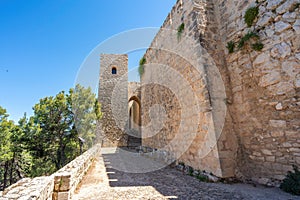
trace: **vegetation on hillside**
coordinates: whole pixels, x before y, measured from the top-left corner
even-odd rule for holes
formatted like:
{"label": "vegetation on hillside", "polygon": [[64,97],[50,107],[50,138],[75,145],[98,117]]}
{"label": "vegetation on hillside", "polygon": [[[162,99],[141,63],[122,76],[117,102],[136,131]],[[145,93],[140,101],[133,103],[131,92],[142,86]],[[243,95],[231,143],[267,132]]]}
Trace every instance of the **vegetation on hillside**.
{"label": "vegetation on hillside", "polygon": [[21,118],[17,124],[7,118],[9,116],[4,108],[0,107],[0,190],[4,189],[8,186],[25,177],[33,177],[45,175],[49,175],[62,167],[72,160],[80,154],[79,147],[79,136],[85,140],[84,150],[92,146],[96,138],[95,130],[97,120],[101,118],[100,106],[95,96],[92,92],[90,88],[86,89],[78,84],[74,89],[70,89],[68,93],[60,92],[55,96],[46,97],[41,99],[33,108],[34,114],[29,118],[25,115]]}

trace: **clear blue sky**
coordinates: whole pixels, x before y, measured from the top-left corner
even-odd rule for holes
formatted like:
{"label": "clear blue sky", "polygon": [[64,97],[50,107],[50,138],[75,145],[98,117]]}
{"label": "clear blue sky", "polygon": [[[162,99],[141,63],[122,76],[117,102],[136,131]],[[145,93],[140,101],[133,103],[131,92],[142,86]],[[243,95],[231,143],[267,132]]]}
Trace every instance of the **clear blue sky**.
{"label": "clear blue sky", "polygon": [[[10,118],[16,121],[26,112],[31,116],[33,105],[39,101],[39,99],[48,96],[52,96],[63,90],[67,90],[74,86],[76,76],[81,64],[91,51],[100,43],[112,36],[121,32],[136,28],[151,27],[160,27],[176,0],[131,0],[127,1],[121,0],[115,1],[87,0],[0,0],[0,105],[6,109],[10,115]],[[129,57],[129,66],[138,65],[138,59],[140,55],[134,55]]]}

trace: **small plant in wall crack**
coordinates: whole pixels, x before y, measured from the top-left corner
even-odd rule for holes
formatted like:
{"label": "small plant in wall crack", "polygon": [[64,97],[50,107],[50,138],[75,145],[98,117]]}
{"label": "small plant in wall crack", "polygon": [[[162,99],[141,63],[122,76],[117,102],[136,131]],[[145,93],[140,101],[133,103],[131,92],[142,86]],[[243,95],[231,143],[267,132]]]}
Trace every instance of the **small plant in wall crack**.
{"label": "small plant in wall crack", "polygon": [[140,59],[139,64],[138,72],[140,77],[143,75],[144,71],[144,66],[146,63],[146,58],[144,57]]}
{"label": "small plant in wall crack", "polygon": [[[233,53],[235,50],[236,45],[239,51],[240,50],[246,46],[246,43],[252,49],[256,51],[260,51],[262,50],[264,46],[262,42],[260,41],[260,37],[255,31],[251,31],[247,33],[247,34],[240,38],[241,39],[237,42],[232,41],[228,42],[226,47],[227,47],[229,53]],[[244,16],[244,20],[247,25],[249,28],[251,27],[258,16],[259,12],[259,5],[257,6],[251,7],[247,9]]]}
{"label": "small plant in wall crack", "polygon": [[257,33],[252,32],[248,32],[246,35],[241,38],[238,44],[238,48],[241,49],[243,46],[244,48],[245,43],[249,41],[249,40],[253,38],[254,39],[259,39],[259,37]]}
{"label": "small plant in wall crack", "polygon": [[180,40],[183,32],[185,28],[185,24],[183,22],[177,29],[177,39]]}
{"label": "small plant in wall crack", "polygon": [[[252,31],[250,32],[249,32],[240,39],[237,43],[238,50],[241,50],[247,44],[249,44],[252,49],[256,51],[261,51],[264,46],[260,41],[260,38],[258,34]],[[227,48],[229,53],[233,53],[235,49],[236,43],[233,41],[231,41],[227,43]]]}
{"label": "small plant in wall crack", "polygon": [[254,49],[256,51],[261,51],[263,49],[264,45],[260,42],[257,42],[251,45],[252,49]]}
{"label": "small plant in wall crack", "polygon": [[252,7],[247,9],[244,16],[244,20],[248,27],[251,27],[254,21],[257,17],[259,12],[259,8],[256,6],[257,7]]}
{"label": "small plant in wall crack", "polygon": [[229,53],[233,53],[235,48],[235,43],[233,41],[229,41],[231,42],[228,42],[226,48],[227,48]]}

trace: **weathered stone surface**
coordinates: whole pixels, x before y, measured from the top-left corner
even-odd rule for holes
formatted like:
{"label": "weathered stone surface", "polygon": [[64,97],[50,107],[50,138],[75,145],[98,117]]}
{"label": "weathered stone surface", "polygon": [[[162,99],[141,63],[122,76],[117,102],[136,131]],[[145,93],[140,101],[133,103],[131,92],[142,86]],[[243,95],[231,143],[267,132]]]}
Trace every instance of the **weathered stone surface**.
{"label": "weathered stone surface", "polygon": [[273,155],[271,151],[267,149],[263,149],[261,150],[263,154],[268,155]]}
{"label": "weathered stone surface", "polygon": [[300,64],[296,63],[298,62],[292,61],[284,61],[282,64],[282,68],[283,72],[284,72],[289,76],[293,79],[292,80],[294,79],[296,74],[298,73],[296,72],[300,72]]}
{"label": "weathered stone surface", "polygon": [[272,138],[273,137],[283,137],[285,134],[285,132],[281,130],[275,130],[271,131]]}
{"label": "weathered stone surface", "polygon": [[294,22],[296,18],[296,13],[294,12],[289,12],[285,13],[282,17],[283,21],[288,22]]}
{"label": "weathered stone surface", "polygon": [[289,45],[287,43],[283,42],[279,44],[276,44],[271,50],[271,51],[270,55],[275,58],[284,58],[290,55],[291,53],[291,49]]}
{"label": "weathered stone surface", "polygon": [[278,103],[276,106],[276,110],[282,110],[283,108],[282,103]]}
{"label": "weathered stone surface", "polygon": [[270,10],[274,10],[276,8],[283,2],[285,1],[283,0],[268,0],[267,3],[267,4],[266,8]]}
{"label": "weathered stone surface", "polygon": [[272,18],[273,14],[272,12],[267,12],[269,13],[266,13],[258,19],[258,22],[256,24],[261,27],[265,27],[267,25],[272,21],[273,17]]}
{"label": "weathered stone surface", "polygon": [[[197,29],[188,28],[193,32],[204,33],[201,37],[201,46],[209,51],[222,75],[223,80],[230,76],[231,87],[225,84],[228,96],[232,99],[229,112],[236,124],[232,130],[241,140],[241,144],[249,157],[241,153],[237,155],[239,166],[240,172],[249,178],[258,177],[280,177],[286,174],[286,165],[293,165],[293,155],[286,149],[282,150],[277,147],[281,144],[287,142],[293,145],[297,143],[296,134],[286,135],[299,126],[299,122],[291,122],[291,119],[298,119],[296,111],[300,103],[300,99],[291,100],[296,97],[297,88],[300,84],[297,78],[299,65],[297,55],[299,51],[299,38],[296,31],[300,25],[297,18],[300,14],[298,9],[291,9],[291,1],[285,0],[266,0],[259,5],[259,13],[256,24],[248,29],[238,11],[235,15],[232,10],[244,10],[255,5],[251,1],[216,1],[213,7],[215,12],[208,24],[204,31],[201,26]],[[254,51],[247,45],[243,48],[227,56],[224,60],[220,59],[222,54],[215,48],[221,46],[226,47],[228,42],[233,41],[237,43],[248,32],[253,29],[257,30],[264,47],[261,51]],[[188,3],[183,3],[183,12],[178,12],[173,9],[170,15],[174,24],[166,23],[161,27],[176,30],[180,23],[182,14],[188,15],[187,13],[195,8]],[[167,64],[173,66],[179,63],[175,58],[157,54],[150,50],[146,55],[150,55],[149,60],[154,60],[158,63],[168,60],[175,60]],[[166,45],[174,50],[177,43],[177,40],[166,42],[170,39],[159,33],[152,44],[160,44],[160,47]],[[171,138],[168,130],[175,130],[174,125],[165,132],[151,140],[145,142],[151,146],[162,145],[162,141],[166,141],[163,136],[167,135]],[[192,147],[190,151],[182,157],[188,161],[196,165],[193,161],[197,148]],[[217,35],[209,31],[212,25],[219,23],[220,29]],[[180,43],[179,53],[188,51],[192,54],[191,47],[187,47]],[[148,102],[161,102],[159,98],[145,96]],[[225,147],[229,136],[224,136],[225,140],[217,145],[221,149]],[[199,5],[196,17],[206,15],[201,11],[206,9]],[[166,95],[165,91],[152,88],[146,94],[156,94],[158,90]],[[200,126],[206,131],[208,126],[205,120]],[[222,73],[227,63],[228,74]],[[262,149],[267,150],[268,154],[262,154]],[[284,158],[274,160],[274,156]],[[211,81],[208,75],[207,84]],[[201,17],[197,20],[204,22]],[[209,159],[206,163],[213,163]],[[271,121],[273,118],[280,121]],[[188,23],[185,18],[183,23]],[[228,52],[225,47],[223,52]],[[198,4],[204,3],[199,0]],[[183,62],[181,65],[187,66]],[[259,170],[257,166],[262,166]],[[216,58],[217,53],[220,57]],[[148,71],[149,74],[154,72]],[[260,31],[259,27],[263,27]],[[269,155],[271,151],[273,155]],[[198,37],[196,36],[195,43]]]}
{"label": "weathered stone surface", "polygon": [[296,34],[300,34],[300,25],[294,25],[293,28],[296,33]]}
{"label": "weathered stone surface", "polygon": [[295,87],[300,88],[300,74],[297,74],[296,77],[295,83]]}
{"label": "weathered stone surface", "polygon": [[292,147],[292,144],[288,142],[286,142],[281,145],[284,147]]}
{"label": "weathered stone surface", "polygon": [[300,26],[300,19],[296,19],[295,23],[294,24],[294,25],[299,26]]}
{"label": "weathered stone surface", "polygon": [[265,53],[260,53],[262,54],[258,55],[256,59],[254,60],[253,65],[257,65],[262,64],[269,61],[270,55],[271,54]]}
{"label": "weathered stone surface", "polygon": [[300,53],[296,53],[295,56],[300,62]]}
{"label": "weathered stone surface", "polygon": [[286,127],[286,121],[282,120],[270,120],[269,123],[271,127],[278,128]]}
{"label": "weathered stone surface", "polygon": [[272,37],[273,36],[275,31],[272,29],[266,29],[265,31],[267,36],[270,37]]}
{"label": "weathered stone surface", "polygon": [[[127,75],[128,71],[128,55],[122,55],[102,54],[100,57],[100,73],[99,84],[98,99],[101,105],[101,111],[103,115],[100,121],[100,138],[103,146],[127,146],[128,136],[125,131],[128,130],[128,79]],[[112,74],[112,69],[116,69],[116,74]]]}
{"label": "weathered stone surface", "polygon": [[58,200],[70,200],[70,196],[69,192],[62,192],[58,193]]}
{"label": "weathered stone surface", "polygon": [[298,0],[287,0],[287,1],[277,8],[276,11],[278,14],[282,14],[292,10],[294,7],[295,9],[296,4],[299,3],[300,3],[300,1]]}
{"label": "weathered stone surface", "polygon": [[297,19],[294,24],[293,27],[294,31],[295,29],[296,34],[300,34],[300,19]]}
{"label": "weathered stone surface", "polygon": [[5,189],[2,195],[3,198],[23,200],[26,199],[26,200],[30,198],[31,199],[49,199],[52,197],[53,185],[53,181],[52,177],[35,177],[37,178],[30,179],[28,178],[22,179],[18,182]]}
{"label": "weathered stone surface", "polygon": [[275,71],[271,71],[271,72],[263,76],[262,77],[260,80],[259,85],[262,87],[264,87],[275,84],[279,82],[280,82],[281,78],[281,76],[279,72]]}
{"label": "weathered stone surface", "polygon": [[286,23],[282,21],[279,21],[275,23],[275,30],[277,33],[281,33],[286,30],[290,28],[292,26],[288,23]]}
{"label": "weathered stone surface", "polygon": [[268,89],[274,94],[279,95],[283,95],[288,93],[294,91],[294,84],[291,82],[280,82],[276,84],[269,87]]}
{"label": "weathered stone surface", "polygon": [[99,155],[99,154],[101,148],[100,144],[96,145],[55,173],[53,175],[45,177],[37,177],[32,179],[26,178],[21,180],[15,184],[6,189],[0,197],[0,200],[3,196],[3,198],[23,200],[33,199],[40,200],[69,200],[74,192],[74,191],[91,164],[94,157]]}

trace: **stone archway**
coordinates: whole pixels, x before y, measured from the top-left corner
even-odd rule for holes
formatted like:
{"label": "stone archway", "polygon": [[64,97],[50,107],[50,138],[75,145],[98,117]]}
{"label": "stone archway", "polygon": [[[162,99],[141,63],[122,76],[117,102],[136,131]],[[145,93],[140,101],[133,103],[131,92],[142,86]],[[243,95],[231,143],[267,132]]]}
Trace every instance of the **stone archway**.
{"label": "stone archway", "polygon": [[137,96],[133,96],[129,98],[128,103],[128,147],[136,147],[141,146],[141,104],[140,100]]}
{"label": "stone archway", "polygon": [[128,102],[129,121],[129,129],[133,129],[137,131],[140,131],[141,121],[141,104],[139,98],[135,96],[134,96],[130,98]]}

